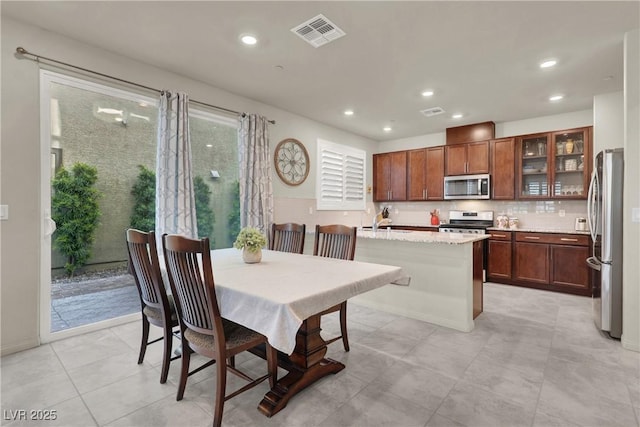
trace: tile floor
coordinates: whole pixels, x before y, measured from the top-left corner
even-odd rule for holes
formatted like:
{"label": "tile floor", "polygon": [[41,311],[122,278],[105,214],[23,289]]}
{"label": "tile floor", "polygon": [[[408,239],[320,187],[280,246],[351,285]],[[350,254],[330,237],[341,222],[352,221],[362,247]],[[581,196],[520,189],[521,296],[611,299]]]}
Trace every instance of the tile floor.
{"label": "tile floor", "polygon": [[[224,426],[560,426],[639,426],[640,411],[640,353],[623,350],[619,342],[606,339],[597,332],[591,321],[589,298],[486,283],[484,296],[485,310],[472,333],[465,333],[349,304],[351,352],[345,353],[338,342],[330,347],[329,355],[346,363],[346,370],[320,381],[297,396],[283,411],[268,420],[255,409],[267,389],[266,383],[225,403]],[[174,401],[180,362],[173,362],[168,383],[159,385],[160,345],[151,345],[143,365],[136,365],[140,327],[136,322],[48,344],[1,358],[2,392],[2,425],[125,426],[210,426],[215,373],[207,368],[189,379],[183,402]],[[56,410],[56,422],[10,420],[17,410]],[[248,354],[238,361],[249,372],[260,373],[265,370],[264,362]],[[328,335],[339,328],[336,317],[322,323]],[[241,383],[231,375],[229,388]]]}

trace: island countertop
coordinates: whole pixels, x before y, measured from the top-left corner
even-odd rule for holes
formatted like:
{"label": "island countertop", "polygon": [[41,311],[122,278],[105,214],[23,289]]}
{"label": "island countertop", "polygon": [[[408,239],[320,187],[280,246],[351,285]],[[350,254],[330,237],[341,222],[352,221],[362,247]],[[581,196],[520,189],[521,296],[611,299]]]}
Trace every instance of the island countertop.
{"label": "island countertop", "polygon": [[357,235],[360,238],[382,240],[388,240],[403,241],[421,243],[451,244],[455,245],[471,243],[489,238],[488,234],[447,233],[423,231],[394,230],[380,229],[375,232],[368,230],[358,230]]}

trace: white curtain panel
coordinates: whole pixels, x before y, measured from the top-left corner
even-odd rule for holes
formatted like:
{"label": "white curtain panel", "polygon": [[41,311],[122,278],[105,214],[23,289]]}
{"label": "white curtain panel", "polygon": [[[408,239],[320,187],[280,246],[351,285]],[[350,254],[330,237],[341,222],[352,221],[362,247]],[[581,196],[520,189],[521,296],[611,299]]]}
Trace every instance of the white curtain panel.
{"label": "white curtain panel", "polygon": [[155,227],[158,243],[158,248],[162,248],[161,237],[163,233],[174,234],[179,234],[192,238],[197,238],[197,228],[194,191],[192,176],[191,144],[190,139],[188,113],[188,97],[185,93],[164,91],[161,95],[158,120],[156,168],[156,223]]}
{"label": "white curtain panel", "polygon": [[239,120],[239,149],[240,165],[239,178],[241,226],[246,227],[248,226],[258,228],[267,236],[273,221],[273,195],[270,152],[269,148],[268,121],[265,117],[254,114],[241,116]]}

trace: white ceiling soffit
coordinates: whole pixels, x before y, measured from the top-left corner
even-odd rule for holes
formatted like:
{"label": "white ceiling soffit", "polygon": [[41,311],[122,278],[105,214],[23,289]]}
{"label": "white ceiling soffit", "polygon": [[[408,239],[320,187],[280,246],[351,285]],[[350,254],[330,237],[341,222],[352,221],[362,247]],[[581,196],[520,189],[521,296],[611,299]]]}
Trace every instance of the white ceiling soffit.
{"label": "white ceiling soffit", "polygon": [[321,13],[307,21],[291,29],[291,31],[316,48],[333,41],[347,34],[323,15]]}
{"label": "white ceiling soffit", "polygon": [[431,117],[437,115],[442,114],[446,111],[443,108],[439,107],[435,107],[427,109],[421,110],[419,111],[427,117]]}

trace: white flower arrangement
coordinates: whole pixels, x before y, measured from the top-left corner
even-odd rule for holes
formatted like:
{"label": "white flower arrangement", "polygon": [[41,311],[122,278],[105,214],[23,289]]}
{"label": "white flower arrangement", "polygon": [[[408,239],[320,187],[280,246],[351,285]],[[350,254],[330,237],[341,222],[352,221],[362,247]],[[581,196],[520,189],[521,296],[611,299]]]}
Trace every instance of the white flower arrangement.
{"label": "white flower arrangement", "polygon": [[267,244],[267,238],[263,235],[259,229],[251,227],[246,227],[241,230],[236,239],[234,243],[234,247],[238,249],[246,248],[249,252],[256,252]]}

